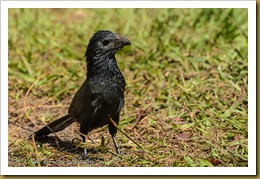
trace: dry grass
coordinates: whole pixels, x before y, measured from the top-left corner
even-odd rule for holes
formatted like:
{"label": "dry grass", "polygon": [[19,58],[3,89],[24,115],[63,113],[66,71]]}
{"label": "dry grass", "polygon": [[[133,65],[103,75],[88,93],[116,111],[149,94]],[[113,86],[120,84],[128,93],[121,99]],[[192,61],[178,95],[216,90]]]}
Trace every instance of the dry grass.
{"label": "dry grass", "polygon": [[[9,9],[9,76],[14,82],[22,93],[39,114],[42,120],[47,122],[66,114],[69,105],[73,95],[85,79],[85,61],[83,57],[88,40],[94,32],[100,29],[109,29],[126,35],[132,42],[131,47],[125,48],[117,56],[119,66],[127,80],[127,88],[125,94],[125,106],[121,115],[120,128],[145,149],[146,153],[118,131],[117,138],[123,154],[122,157],[111,154],[115,152],[112,141],[106,127],[92,131],[89,135],[89,143],[85,144],[89,151],[90,161],[81,160],[82,144],[77,140],[72,140],[80,136],[75,132],[79,126],[75,124],[58,133],[61,141],[52,136],[43,142],[35,142],[29,139],[29,134],[44,125],[23,100],[15,88],[9,82],[9,166],[248,166],[248,128],[247,124],[248,116],[248,93],[247,76],[248,72],[247,53],[247,9]],[[104,13],[109,15],[100,17]]]}

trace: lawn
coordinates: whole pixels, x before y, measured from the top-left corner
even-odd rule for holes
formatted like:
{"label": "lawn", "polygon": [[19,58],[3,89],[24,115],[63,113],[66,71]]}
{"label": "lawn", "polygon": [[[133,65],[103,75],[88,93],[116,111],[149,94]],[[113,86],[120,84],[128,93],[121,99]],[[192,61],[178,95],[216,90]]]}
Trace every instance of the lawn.
{"label": "lawn", "polygon": [[[247,9],[9,9],[8,28],[8,46],[9,50],[8,69],[9,80],[8,107],[9,118],[8,137],[9,146],[8,151],[9,166],[154,166],[158,167],[169,166],[177,167],[182,166],[207,166],[211,167],[216,166],[244,167],[248,165],[248,15]],[[119,131],[116,137],[121,148],[122,156],[114,155],[115,151],[112,140],[106,126],[90,132],[88,143],[81,143],[77,124],[74,124],[62,131],[57,133],[61,141],[54,137],[41,142],[32,140],[29,136],[44,125],[43,121],[47,123],[66,114],[70,103],[73,96],[85,79],[86,75],[86,62],[84,58],[86,47],[91,36],[100,29],[107,29],[123,34],[129,38],[132,44],[119,52],[116,56],[119,67],[126,78],[125,105],[122,112],[119,127],[137,143],[143,147],[140,148]],[[82,160],[82,145],[88,148],[90,161]],[[15,84],[40,117],[31,109],[11,82]]]}

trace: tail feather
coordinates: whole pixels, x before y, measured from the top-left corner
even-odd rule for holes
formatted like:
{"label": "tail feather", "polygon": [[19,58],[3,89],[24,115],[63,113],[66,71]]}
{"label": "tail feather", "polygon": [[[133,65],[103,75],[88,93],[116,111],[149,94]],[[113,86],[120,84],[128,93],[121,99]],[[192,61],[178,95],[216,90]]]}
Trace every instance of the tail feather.
{"label": "tail feather", "polygon": [[[33,134],[36,136],[44,136],[49,134],[53,132],[51,131],[56,132],[61,131],[74,122],[76,122],[75,118],[71,117],[73,116],[65,115],[67,116],[64,116],[52,122],[40,129]],[[50,127],[52,130],[52,131],[49,129]]]}

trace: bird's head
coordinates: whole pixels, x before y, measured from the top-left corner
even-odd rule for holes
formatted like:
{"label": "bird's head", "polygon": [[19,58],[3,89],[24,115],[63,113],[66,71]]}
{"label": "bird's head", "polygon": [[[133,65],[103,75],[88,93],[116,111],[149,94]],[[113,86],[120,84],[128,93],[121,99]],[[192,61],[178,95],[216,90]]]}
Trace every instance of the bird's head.
{"label": "bird's head", "polygon": [[113,55],[119,50],[125,46],[128,45],[132,44],[131,43],[128,38],[122,35],[114,33],[108,30],[99,30],[101,31],[97,31],[91,38],[88,45],[85,56],[86,56],[88,60],[89,58],[105,56]]}

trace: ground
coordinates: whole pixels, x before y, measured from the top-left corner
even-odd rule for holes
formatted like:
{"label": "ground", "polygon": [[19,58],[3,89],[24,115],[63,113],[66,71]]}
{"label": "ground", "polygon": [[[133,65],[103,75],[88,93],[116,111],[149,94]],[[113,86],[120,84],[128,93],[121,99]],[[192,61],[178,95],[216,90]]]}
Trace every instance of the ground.
{"label": "ground", "polygon": [[[159,167],[170,166],[248,166],[248,64],[247,9],[9,9],[8,31],[9,45],[8,73],[9,77],[8,110],[9,114],[8,137],[9,146],[8,151],[9,166],[138,166],[155,166]],[[123,34],[129,38],[132,45],[121,50],[116,56],[119,67],[126,78],[127,86],[125,94],[125,106],[122,112],[119,126],[133,141],[119,131],[116,136],[122,152],[122,156],[116,155],[112,140],[106,126],[91,132],[87,143],[81,143],[78,131],[79,126],[75,123],[64,130],[41,140],[34,140],[29,136],[46,123],[66,114],[70,103],[73,96],[85,79],[86,72],[84,54],[89,39],[96,30],[107,29]],[[89,155],[87,160],[82,158],[83,146],[87,147]],[[25,99],[30,103],[35,112],[30,108]]]}

